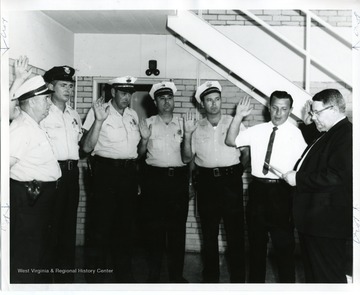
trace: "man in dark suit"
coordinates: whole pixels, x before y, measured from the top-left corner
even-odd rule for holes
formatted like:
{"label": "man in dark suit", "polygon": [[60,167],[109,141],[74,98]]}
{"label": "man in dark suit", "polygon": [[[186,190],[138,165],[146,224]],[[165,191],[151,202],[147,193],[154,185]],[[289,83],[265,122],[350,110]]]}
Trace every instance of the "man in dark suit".
{"label": "man in dark suit", "polygon": [[316,94],[312,99],[311,108],[308,113],[320,133],[313,143],[309,145],[295,167],[294,171],[290,171],[282,176],[290,185],[295,186],[293,207],[294,221],[299,234],[300,243],[303,257],[306,281],[310,283],[346,283],[346,243],[352,232],[352,124],[345,115],[345,100],[339,91],[334,89],[326,89]]}

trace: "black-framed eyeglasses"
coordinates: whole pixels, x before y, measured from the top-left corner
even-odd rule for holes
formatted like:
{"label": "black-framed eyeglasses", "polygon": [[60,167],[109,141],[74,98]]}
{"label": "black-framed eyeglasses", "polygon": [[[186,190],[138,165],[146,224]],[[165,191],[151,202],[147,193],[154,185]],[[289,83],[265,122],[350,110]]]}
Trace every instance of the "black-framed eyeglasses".
{"label": "black-framed eyeglasses", "polygon": [[317,116],[322,112],[333,107],[333,105],[331,105],[329,106],[317,111],[318,110],[313,111],[309,111],[309,114],[312,118],[315,114]]}

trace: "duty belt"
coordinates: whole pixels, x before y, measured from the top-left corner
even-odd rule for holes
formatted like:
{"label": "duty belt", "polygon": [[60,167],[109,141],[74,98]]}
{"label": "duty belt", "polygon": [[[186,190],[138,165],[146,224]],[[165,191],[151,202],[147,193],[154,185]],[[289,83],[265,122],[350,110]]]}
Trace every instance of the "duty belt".
{"label": "duty belt", "polygon": [[136,159],[115,159],[103,157],[96,155],[94,157],[95,162],[96,162],[108,165],[114,167],[119,167],[126,168],[133,167],[136,165],[137,161]]}
{"label": "duty belt", "polygon": [[178,176],[179,175],[183,175],[187,173],[188,172],[188,168],[187,166],[175,167],[159,167],[147,165],[146,168],[150,173],[155,173],[169,176],[170,177]]}
{"label": "duty belt", "polygon": [[238,172],[242,174],[243,171],[242,166],[241,164],[231,166],[223,167],[207,168],[198,166],[200,175],[206,175],[215,177],[228,176],[232,175]]}
{"label": "duty belt", "polygon": [[58,161],[59,164],[62,170],[66,170],[70,171],[76,168],[78,163],[78,160],[61,160],[63,161]]}

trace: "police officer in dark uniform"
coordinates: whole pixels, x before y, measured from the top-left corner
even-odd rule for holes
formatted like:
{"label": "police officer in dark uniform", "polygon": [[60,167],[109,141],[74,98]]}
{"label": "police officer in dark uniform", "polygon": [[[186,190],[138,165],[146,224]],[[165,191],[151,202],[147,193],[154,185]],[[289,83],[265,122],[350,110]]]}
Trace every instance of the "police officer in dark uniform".
{"label": "police officer in dark uniform", "polygon": [[140,122],[140,130],[142,138],[139,151],[146,154],[146,163],[142,188],[142,218],[145,226],[146,242],[149,251],[148,256],[149,273],[147,282],[155,283],[160,281],[161,264],[163,253],[167,250],[167,255],[169,279],[171,283],[187,283],[183,276],[185,246],[186,224],[189,198],[188,191],[188,168],[181,160],[181,145],[183,138],[183,127],[182,119],[173,115],[174,105],[174,96],[176,89],[174,82],[161,82],[153,85],[150,91],[150,95],[154,100],[158,110],[158,114]]}

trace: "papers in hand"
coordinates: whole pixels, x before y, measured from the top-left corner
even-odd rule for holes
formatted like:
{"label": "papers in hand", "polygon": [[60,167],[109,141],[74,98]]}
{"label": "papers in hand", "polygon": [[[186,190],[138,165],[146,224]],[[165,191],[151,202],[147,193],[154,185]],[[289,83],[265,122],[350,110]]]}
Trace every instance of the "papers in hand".
{"label": "papers in hand", "polygon": [[283,177],[281,176],[286,173],[283,172],[278,168],[274,166],[269,164],[270,163],[265,162],[265,166],[266,164],[269,168],[269,170],[270,170],[275,174],[280,177]]}

